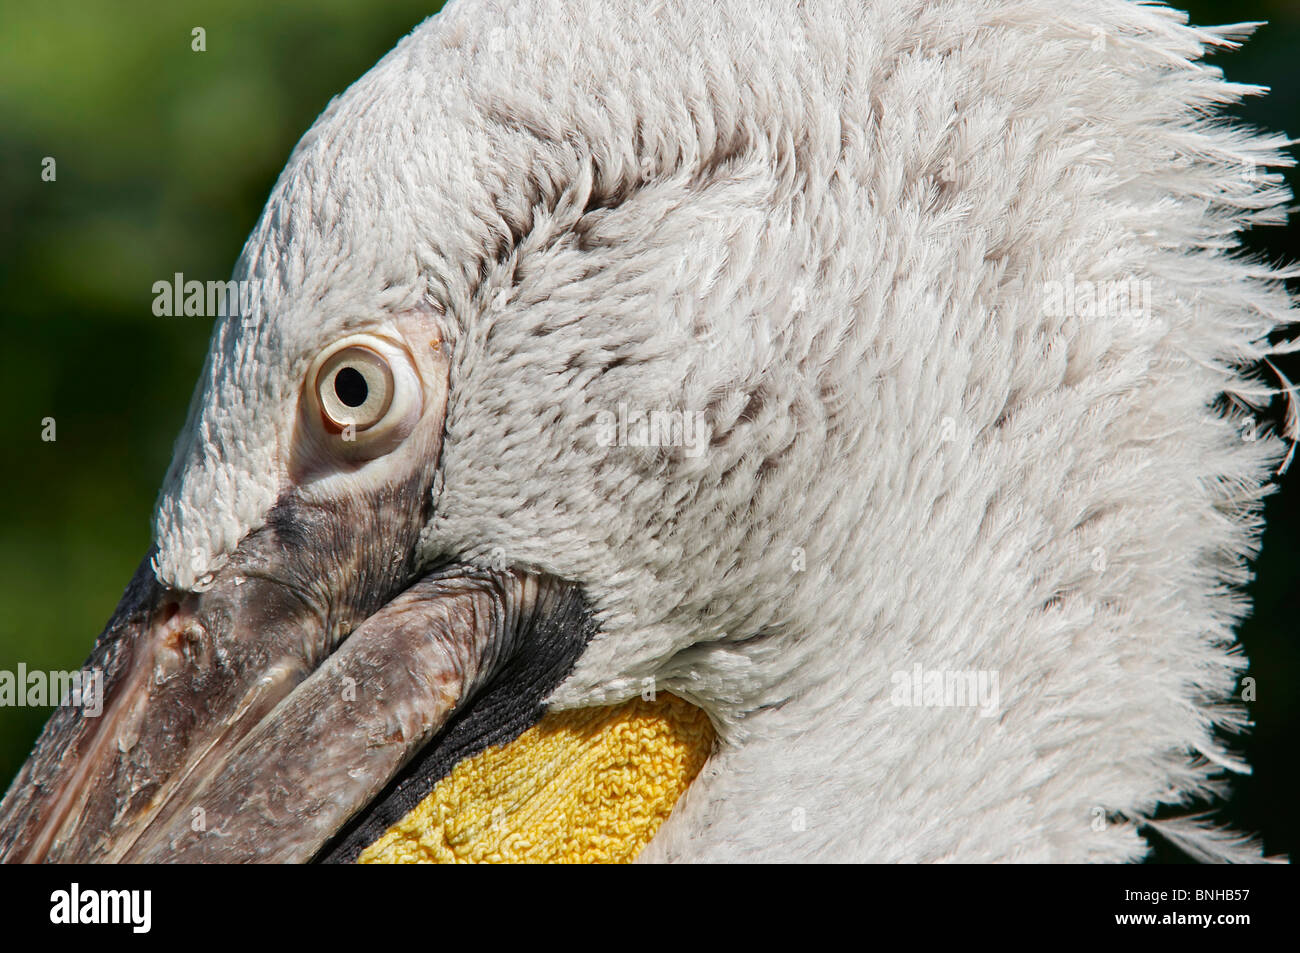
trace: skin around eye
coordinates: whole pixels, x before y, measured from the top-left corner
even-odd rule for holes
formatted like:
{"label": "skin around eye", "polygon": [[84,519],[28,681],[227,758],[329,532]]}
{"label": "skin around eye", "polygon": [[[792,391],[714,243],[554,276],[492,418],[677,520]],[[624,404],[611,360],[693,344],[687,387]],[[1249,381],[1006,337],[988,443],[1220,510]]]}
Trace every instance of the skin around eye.
{"label": "skin around eye", "polygon": [[335,340],[317,353],[304,374],[295,412],[297,421],[289,451],[289,477],[301,485],[309,482],[319,490],[332,475],[346,476],[390,456],[404,445],[430,407],[446,407],[447,353],[439,327],[431,328],[424,315],[404,316],[375,330],[353,333]]}

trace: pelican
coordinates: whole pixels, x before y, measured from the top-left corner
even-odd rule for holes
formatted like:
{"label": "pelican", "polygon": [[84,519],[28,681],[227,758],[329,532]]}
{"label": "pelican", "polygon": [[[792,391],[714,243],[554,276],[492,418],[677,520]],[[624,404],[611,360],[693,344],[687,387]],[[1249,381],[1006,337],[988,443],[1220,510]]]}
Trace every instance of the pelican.
{"label": "pelican", "polygon": [[153,542],[85,666],[103,677],[101,716],[59,707],[0,807],[0,856],[11,861],[1137,861],[1154,829],[1196,854],[1252,859],[1258,848],[1191,811],[1244,766],[1223,739],[1245,725],[1235,633],[1266,496],[1287,452],[1286,435],[1256,429],[1250,409],[1280,387],[1258,373],[1293,314],[1282,270],[1239,253],[1242,230],[1285,220],[1284,138],[1235,127],[1220,110],[1257,89],[1228,83],[1204,55],[1237,44],[1252,27],[1194,28],[1174,9],[1124,0],[888,0],[645,2],[641,0],[455,0],[332,102],[294,150],[234,271],[255,292],[246,311],[221,317],[155,510]]}

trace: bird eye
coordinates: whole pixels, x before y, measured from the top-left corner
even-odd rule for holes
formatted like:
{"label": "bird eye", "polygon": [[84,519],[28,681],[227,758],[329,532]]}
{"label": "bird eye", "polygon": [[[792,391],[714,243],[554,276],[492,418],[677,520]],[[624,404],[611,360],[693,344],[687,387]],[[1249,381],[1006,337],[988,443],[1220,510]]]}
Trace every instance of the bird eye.
{"label": "bird eye", "polygon": [[[430,388],[426,382],[445,372],[439,349],[413,349],[405,325],[398,322],[375,329],[357,332],[335,340],[317,352],[303,376],[297,404],[297,420],[289,467],[296,480],[313,480],[341,469],[348,473],[399,448],[415,430],[433,397],[435,406],[442,407],[446,391]],[[433,337],[422,322],[412,326],[423,343]]]}
{"label": "bird eye", "polygon": [[389,363],[377,352],[365,346],[353,345],[342,348],[327,358],[317,374],[316,389],[322,412],[329,422],[339,428],[353,427],[357,433],[366,431],[383,420],[393,402],[394,380]]}

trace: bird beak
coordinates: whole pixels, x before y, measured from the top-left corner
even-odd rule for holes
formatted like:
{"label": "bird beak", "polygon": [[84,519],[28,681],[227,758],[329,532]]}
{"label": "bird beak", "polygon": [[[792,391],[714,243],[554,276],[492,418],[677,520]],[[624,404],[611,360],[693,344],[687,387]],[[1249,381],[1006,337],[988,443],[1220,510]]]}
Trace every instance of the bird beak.
{"label": "bird beak", "polygon": [[454,566],[428,573],[418,564],[419,534],[431,515],[431,460],[438,459],[446,399],[447,353],[423,314],[403,318],[379,347],[410,356],[411,413],[402,443],[379,458],[366,476],[313,482],[312,467],[338,448],[322,443],[318,405],[301,399],[289,481],[263,523],[188,591],[170,588],[150,557],[143,560],[86,665],[87,685],[76,705],[58,708],[0,806],[0,859],[8,861],[306,861],[380,790],[505,656],[517,632],[548,602],[550,586],[533,577]]}
{"label": "bird beak", "polygon": [[[546,700],[571,670],[597,628],[580,586],[524,571],[490,571],[452,562],[432,569],[422,564],[421,536],[431,520],[447,400],[448,352],[438,327],[423,313],[402,317],[367,338],[374,353],[386,352],[408,385],[398,428],[357,440],[323,428],[320,407],[309,398],[320,374],[306,374],[285,471],[274,505],[232,552],[194,556],[204,573],[176,571],[181,545],[143,559],[84,669],[90,677],[74,704],[58,707],[0,806],[0,862],[290,862],[354,860],[427,795],[436,799],[454,767],[501,743],[526,766],[540,798],[553,780],[557,737],[578,762],[598,749],[619,765],[638,758],[623,748],[625,738],[654,738],[668,746],[646,762],[666,769],[672,777],[646,773],[636,809],[637,835],[624,837],[627,857],[646,842],[710,750],[713,736],[692,716],[692,758],[685,758],[672,723],[651,713],[614,710],[607,733],[588,724],[541,724]],[[515,829],[494,819],[520,808],[520,793],[489,780],[477,793],[493,822],[485,838]],[[610,845],[610,819],[589,810],[568,817],[595,843]],[[181,459],[187,475],[222,465],[201,456]],[[355,333],[323,350],[321,361],[355,347]],[[549,740],[540,747],[524,739],[534,724]]]}
{"label": "bird beak", "polygon": [[331,654],[312,603],[281,583],[248,571],[252,559],[246,556],[220,574],[205,592],[178,594],[158,584],[147,559],[141,564],[87,666],[102,673],[104,696],[76,708],[59,708],[0,808],[0,857],[7,861],[308,861],[433,736],[494,660],[505,654],[522,621],[553,606],[556,587],[534,578],[455,567],[425,576],[373,613]]}
{"label": "bird beak", "polygon": [[124,860],[153,823],[164,820],[178,793],[201,783],[224,764],[236,744],[307,675],[307,659],[290,644],[303,620],[285,591],[254,578],[236,585],[229,578],[205,592],[173,598],[157,581],[147,559],[140,566],[86,666],[99,679],[103,696],[80,708],[61,708],[52,718],[5,801],[0,822],[0,843],[6,861]]}

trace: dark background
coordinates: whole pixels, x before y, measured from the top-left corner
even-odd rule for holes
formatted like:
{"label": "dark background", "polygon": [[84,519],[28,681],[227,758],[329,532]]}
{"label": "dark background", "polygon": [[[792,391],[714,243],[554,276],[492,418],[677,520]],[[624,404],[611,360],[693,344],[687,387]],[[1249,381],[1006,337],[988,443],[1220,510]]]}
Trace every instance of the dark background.
{"label": "dark background", "polygon": [[[0,15],[0,374],[5,411],[0,414],[0,500],[0,669],[78,669],[149,543],[152,506],[202,362],[212,322],[206,318],[153,316],[152,284],[177,272],[198,280],[226,279],[288,153],[322,108],[438,6],[436,0],[237,2],[4,2]],[[1261,835],[1270,854],[1297,850],[1295,727],[1300,659],[1291,616],[1300,574],[1299,462],[1267,505],[1268,526],[1252,592],[1256,613],[1239,630],[1259,689],[1252,713],[1258,725],[1242,746],[1256,774],[1238,781],[1221,819]],[[1245,121],[1300,135],[1300,13],[1291,0],[1203,0],[1190,5],[1193,23],[1269,20],[1243,50],[1213,58],[1232,80],[1270,85],[1275,92],[1235,110]],[[50,711],[46,708],[0,708],[0,787],[6,786]],[[1275,261],[1300,260],[1300,232],[1295,227],[1255,230],[1248,247]],[[42,182],[39,172],[45,155],[57,160],[57,182]],[[57,442],[41,442],[41,419],[57,419]],[[207,52],[191,51],[192,28],[205,28]],[[1291,379],[1300,382],[1300,359],[1278,362]],[[1178,860],[1179,856],[1157,844],[1157,860]]]}

